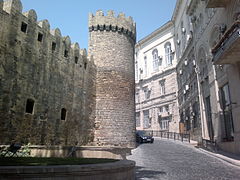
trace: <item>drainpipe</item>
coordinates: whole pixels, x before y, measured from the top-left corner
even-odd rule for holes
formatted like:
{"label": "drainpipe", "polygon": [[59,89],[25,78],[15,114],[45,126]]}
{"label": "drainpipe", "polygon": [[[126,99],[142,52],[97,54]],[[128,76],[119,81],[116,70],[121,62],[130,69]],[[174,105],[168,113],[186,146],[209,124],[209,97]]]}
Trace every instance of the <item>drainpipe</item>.
{"label": "drainpipe", "polygon": [[197,64],[196,63],[196,67],[195,70],[197,78],[198,90],[199,101],[200,111],[201,124],[202,132],[202,138],[205,139],[209,139],[209,134],[207,128],[207,124],[205,116],[205,108],[204,106],[202,93],[201,88],[199,75],[200,71],[199,73],[199,68]]}

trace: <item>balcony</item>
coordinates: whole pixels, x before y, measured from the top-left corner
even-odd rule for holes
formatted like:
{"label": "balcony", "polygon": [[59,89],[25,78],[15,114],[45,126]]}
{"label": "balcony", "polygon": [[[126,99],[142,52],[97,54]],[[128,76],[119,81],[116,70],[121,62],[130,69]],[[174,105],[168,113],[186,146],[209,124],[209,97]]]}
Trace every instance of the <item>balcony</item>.
{"label": "balcony", "polygon": [[226,7],[226,5],[230,3],[231,0],[208,0],[207,3],[207,8],[215,8]]}
{"label": "balcony", "polygon": [[240,62],[240,21],[236,21],[231,27],[231,28],[227,30],[221,39],[213,49],[212,48],[213,60],[214,64],[218,65],[227,64],[235,64],[239,62]]}

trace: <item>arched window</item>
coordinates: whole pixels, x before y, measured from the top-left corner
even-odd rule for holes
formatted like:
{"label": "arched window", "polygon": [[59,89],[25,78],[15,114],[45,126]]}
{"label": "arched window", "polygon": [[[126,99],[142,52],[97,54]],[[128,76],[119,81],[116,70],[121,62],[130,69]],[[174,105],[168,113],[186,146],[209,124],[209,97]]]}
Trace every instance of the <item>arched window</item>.
{"label": "arched window", "polygon": [[153,61],[153,70],[154,72],[158,71],[159,64],[158,57],[158,51],[159,50],[155,49],[152,51]]}
{"label": "arched window", "polygon": [[171,43],[169,42],[167,42],[164,47],[165,47],[165,56],[166,64],[167,66],[172,65],[172,56]]}

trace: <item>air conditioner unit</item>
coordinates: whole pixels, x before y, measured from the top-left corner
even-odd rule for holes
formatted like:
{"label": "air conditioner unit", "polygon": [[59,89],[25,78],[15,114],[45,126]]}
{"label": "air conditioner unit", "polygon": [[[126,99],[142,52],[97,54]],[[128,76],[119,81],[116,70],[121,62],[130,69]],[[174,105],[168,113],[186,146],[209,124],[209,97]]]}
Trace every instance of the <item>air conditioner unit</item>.
{"label": "air conditioner unit", "polygon": [[178,38],[177,43],[177,45],[180,45],[180,40]]}
{"label": "air conditioner unit", "polygon": [[174,54],[175,52],[175,50],[171,50],[171,53]]}
{"label": "air conditioner unit", "polygon": [[184,62],[185,66],[189,65],[188,64],[188,61],[186,59]]}
{"label": "air conditioner unit", "polygon": [[182,70],[180,68],[179,73],[181,76],[182,74]]}
{"label": "air conditioner unit", "polygon": [[189,89],[189,85],[185,85],[185,88],[187,92]]}
{"label": "air conditioner unit", "polygon": [[194,60],[191,62],[193,63],[193,67],[196,67],[196,61]]}
{"label": "air conditioner unit", "polygon": [[197,19],[195,15],[191,17],[191,23],[195,23],[196,19]]}
{"label": "air conditioner unit", "polygon": [[186,94],[186,90],[183,90],[183,94]]}
{"label": "air conditioner unit", "polygon": [[221,24],[219,28],[219,29],[222,34],[226,31],[227,27],[226,24]]}
{"label": "air conditioner unit", "polygon": [[163,59],[163,56],[158,56],[158,59],[161,60]]}
{"label": "air conditioner unit", "polygon": [[188,42],[192,39],[192,35],[190,34],[188,34],[187,37],[187,42]]}
{"label": "air conditioner unit", "polygon": [[182,30],[182,33],[185,33],[186,31],[186,30],[183,26],[181,30]]}

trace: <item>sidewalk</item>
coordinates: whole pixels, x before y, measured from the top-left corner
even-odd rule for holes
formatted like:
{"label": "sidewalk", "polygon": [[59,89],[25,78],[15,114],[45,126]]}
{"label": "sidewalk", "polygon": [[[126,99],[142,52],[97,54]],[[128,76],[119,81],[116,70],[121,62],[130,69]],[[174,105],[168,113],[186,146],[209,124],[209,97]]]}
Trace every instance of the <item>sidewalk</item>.
{"label": "sidewalk", "polygon": [[227,162],[236,166],[240,167],[240,155],[237,155],[230,153],[219,150],[215,152],[212,152],[208,150],[204,149],[200,147],[198,149],[203,152],[211,156],[218,158]]}
{"label": "sidewalk", "polygon": [[[236,166],[240,167],[240,155],[238,155],[226,152],[220,150],[213,152],[209,150],[203,148],[199,146],[198,147],[198,142],[196,141],[190,140],[190,143],[184,141],[185,144],[186,142],[186,145],[189,145],[193,147],[198,149],[200,151],[213,157],[220,159],[229,163]],[[158,138],[161,139],[166,139],[164,138]]]}

